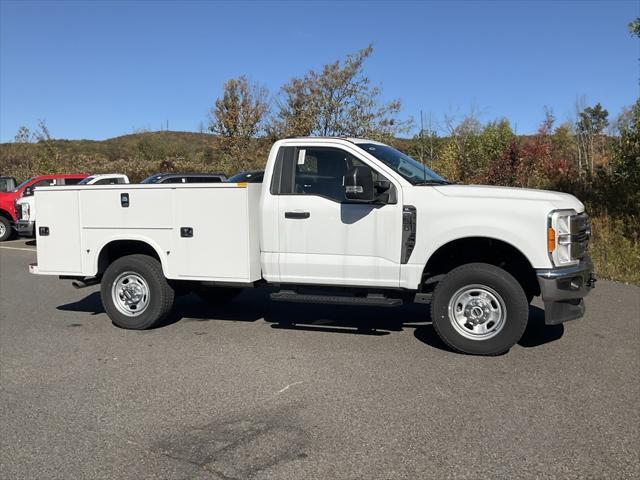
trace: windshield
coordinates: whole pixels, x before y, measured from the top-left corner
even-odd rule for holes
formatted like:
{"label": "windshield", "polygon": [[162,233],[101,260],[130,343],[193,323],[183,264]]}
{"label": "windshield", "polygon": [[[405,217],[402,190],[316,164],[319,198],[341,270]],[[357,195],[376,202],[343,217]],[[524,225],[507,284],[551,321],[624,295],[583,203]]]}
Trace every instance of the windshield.
{"label": "windshield", "polygon": [[12,192],[16,192],[23,188],[25,186],[32,181],[33,178],[28,178],[30,179],[26,180],[12,190]]}
{"label": "windshield", "polygon": [[244,182],[255,183],[262,182],[263,177],[264,173],[262,172],[243,172],[233,176],[226,180],[227,183],[240,183]]}
{"label": "windshield", "polygon": [[146,178],[139,183],[145,184],[156,183],[162,178],[162,175],[159,174],[155,174]]}
{"label": "windshield", "polygon": [[91,181],[96,177],[93,176],[89,176],[77,183],[80,185],[88,184]]}
{"label": "windshield", "polygon": [[419,162],[397,150],[387,145],[368,143],[358,143],[356,145],[379,160],[402,176],[405,179],[414,185],[445,184],[450,183],[428,168]]}

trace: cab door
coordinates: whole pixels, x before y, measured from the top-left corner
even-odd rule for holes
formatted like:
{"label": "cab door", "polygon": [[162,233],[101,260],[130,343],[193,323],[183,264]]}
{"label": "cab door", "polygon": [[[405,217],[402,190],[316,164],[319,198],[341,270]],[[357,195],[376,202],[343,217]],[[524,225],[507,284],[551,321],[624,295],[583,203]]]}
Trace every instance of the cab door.
{"label": "cab door", "polygon": [[280,282],[285,283],[394,287],[399,286],[402,233],[402,208],[398,196],[401,190],[372,168],[374,179],[380,185],[386,181],[394,193],[385,200],[368,204],[350,202],[345,198],[344,178],[351,166],[359,165],[371,166],[356,154],[340,148],[310,145],[302,147],[283,147],[286,151],[279,157],[280,165],[276,165],[274,174],[279,176],[271,193],[278,195],[278,237]]}

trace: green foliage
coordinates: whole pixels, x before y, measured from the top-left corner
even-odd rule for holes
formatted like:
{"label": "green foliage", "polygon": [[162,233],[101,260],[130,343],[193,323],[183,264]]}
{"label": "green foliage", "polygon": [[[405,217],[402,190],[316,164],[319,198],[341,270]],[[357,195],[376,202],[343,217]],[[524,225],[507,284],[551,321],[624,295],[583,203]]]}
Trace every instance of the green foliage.
{"label": "green foliage", "polygon": [[613,179],[612,183],[617,193],[620,204],[620,208],[640,218],[640,99],[638,99],[631,109],[621,115],[618,122],[619,136],[613,143],[612,175]]}
{"label": "green foliage", "polygon": [[633,36],[640,37],[640,17],[637,17],[636,19],[629,23],[628,27],[629,31]]}
{"label": "green foliage", "polygon": [[593,134],[601,134],[605,127],[609,124],[608,119],[608,111],[602,108],[601,104],[597,103],[594,107],[586,107],[583,111],[579,113],[578,131]]}

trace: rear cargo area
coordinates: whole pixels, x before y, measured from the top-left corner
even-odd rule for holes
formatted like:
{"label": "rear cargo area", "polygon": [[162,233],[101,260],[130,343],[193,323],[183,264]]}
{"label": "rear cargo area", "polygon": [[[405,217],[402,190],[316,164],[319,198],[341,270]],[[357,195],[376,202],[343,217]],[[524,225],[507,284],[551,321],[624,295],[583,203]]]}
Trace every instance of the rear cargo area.
{"label": "rear cargo area", "polygon": [[153,248],[161,262],[166,278],[175,279],[248,283],[260,279],[259,212],[258,205],[262,184],[193,184],[141,185],[124,185],[50,187],[35,189],[35,199],[38,210],[37,240],[38,262],[37,272],[41,274],[95,276],[98,272],[99,258],[104,249],[115,242],[142,242]]}

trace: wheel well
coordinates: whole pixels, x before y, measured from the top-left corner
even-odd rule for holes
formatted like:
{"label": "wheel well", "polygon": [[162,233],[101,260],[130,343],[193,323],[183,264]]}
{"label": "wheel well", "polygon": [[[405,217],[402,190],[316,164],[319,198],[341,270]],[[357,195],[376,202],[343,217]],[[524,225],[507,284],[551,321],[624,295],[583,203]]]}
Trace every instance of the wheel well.
{"label": "wheel well", "polygon": [[13,219],[10,213],[3,209],[0,209],[0,217],[4,217],[11,221],[13,220]]}
{"label": "wheel well", "polygon": [[469,237],[452,241],[442,246],[430,256],[423,273],[423,286],[436,285],[429,280],[437,280],[443,275],[457,267],[466,264],[476,262],[487,263],[504,269],[516,278],[523,288],[526,294],[534,296],[541,294],[535,271],[526,257],[515,247],[510,244],[500,240],[483,237]]}
{"label": "wheel well", "polygon": [[142,254],[150,256],[160,261],[159,256],[154,248],[145,242],[137,240],[115,240],[105,245],[100,252],[98,259],[98,274],[102,274],[108,266],[110,264],[117,259],[127,255],[138,254]]}

